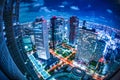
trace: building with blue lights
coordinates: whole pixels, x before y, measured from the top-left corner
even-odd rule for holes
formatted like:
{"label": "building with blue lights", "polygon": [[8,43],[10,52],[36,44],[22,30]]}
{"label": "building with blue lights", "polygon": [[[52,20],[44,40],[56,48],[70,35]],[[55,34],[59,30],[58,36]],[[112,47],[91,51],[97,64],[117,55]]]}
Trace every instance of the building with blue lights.
{"label": "building with blue lights", "polygon": [[70,26],[69,39],[69,43],[74,44],[76,40],[77,35],[79,27],[79,20],[76,16],[72,16],[71,18],[70,16],[69,25],[70,23],[69,27]]}
{"label": "building with blue lights", "polygon": [[40,21],[36,19],[36,20],[33,24],[34,35],[36,48],[37,50],[38,57],[42,59],[48,60],[50,57],[49,49],[48,42],[48,29],[46,23],[46,21],[41,19]]}
{"label": "building with blue lights", "polygon": [[58,44],[62,43],[62,42],[64,38],[65,24],[65,22],[63,18],[54,16],[50,19],[50,25],[51,23],[50,28],[50,45],[54,50],[55,48]]}

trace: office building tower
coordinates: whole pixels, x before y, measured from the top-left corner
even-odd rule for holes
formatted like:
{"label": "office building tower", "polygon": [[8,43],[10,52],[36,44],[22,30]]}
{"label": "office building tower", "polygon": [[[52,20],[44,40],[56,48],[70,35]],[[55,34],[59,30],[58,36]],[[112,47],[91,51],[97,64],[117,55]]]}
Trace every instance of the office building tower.
{"label": "office building tower", "polygon": [[85,29],[86,29],[86,20],[84,20],[83,23],[82,28]]}
{"label": "office building tower", "polygon": [[[36,73],[35,75],[35,71],[33,69],[33,64],[32,66],[31,62],[28,61],[28,65],[25,64],[25,63],[28,59],[27,55],[25,54],[23,48],[22,50],[22,46],[18,45],[22,42],[20,40],[22,35],[21,32],[22,34],[21,29],[22,29],[20,25],[16,24],[20,21],[18,20],[19,18],[19,11],[17,11],[19,7],[19,0],[13,1],[8,1],[6,0],[3,15],[4,22],[5,26],[5,30],[4,30],[6,34],[5,33],[6,40],[6,44],[8,48],[9,49],[5,51],[9,52],[7,51],[9,50],[11,56],[18,68],[19,70],[20,68],[20,70],[24,76],[25,77],[29,79],[36,79],[34,80],[38,79]],[[10,74],[11,74],[11,72],[17,71],[13,69],[15,66],[14,67],[11,63],[9,66],[12,67]],[[15,78],[11,76],[10,79],[15,79],[20,80],[17,78],[18,76]],[[17,73],[13,74],[15,73],[12,74],[17,75]],[[9,67],[7,66],[6,66],[7,69]],[[8,62],[5,63],[9,63],[9,59]],[[8,59],[8,58],[9,57],[5,58]],[[32,72],[34,73],[31,73]]]}
{"label": "office building tower", "polygon": [[76,56],[76,60],[82,60],[82,61],[87,63],[92,60],[98,61],[102,56],[104,54],[102,54],[104,50],[105,44],[106,43],[102,40],[97,40],[97,34],[94,34],[96,33],[88,30],[81,29],[80,31],[78,43],[77,48],[77,52],[75,56]]}
{"label": "office building tower", "polygon": [[[7,47],[6,40],[7,40],[6,33],[4,36],[3,31],[4,33],[3,26],[5,30],[3,19],[3,14],[2,16],[3,12],[3,10],[4,8],[5,10],[4,5],[5,0],[1,0],[3,1],[0,1],[0,7],[1,5],[0,12],[0,79],[2,80],[2,79],[6,80],[5,79],[12,79],[16,80],[14,79],[19,80],[25,80],[25,77],[21,72],[15,63],[12,56],[11,55]],[[1,74],[5,75],[4,76],[4,78],[3,77]],[[8,18],[7,20],[9,20]]]}
{"label": "office building tower", "polygon": [[78,36],[76,35],[78,32],[79,24],[79,20],[76,16],[72,16],[71,18],[70,16],[70,22],[69,20],[70,26],[69,24],[70,28],[69,41],[69,43],[74,44],[76,40],[74,39]]}
{"label": "office building tower", "polygon": [[33,24],[34,35],[35,39],[35,43],[37,51],[38,57],[42,59],[47,60],[50,58],[49,48],[48,41],[48,29],[46,23],[46,21],[41,18],[39,19],[38,17],[35,22]]}
{"label": "office building tower", "polygon": [[[10,52],[12,52],[8,50],[5,38],[6,38],[3,34],[2,27],[3,27],[1,23],[0,25],[1,29],[0,30],[1,31],[0,34],[0,56],[1,54],[0,59],[0,69],[1,73],[2,73],[6,76],[3,76],[10,79],[19,80],[25,80],[25,76],[23,74],[19,69],[17,65],[15,64],[13,60],[13,56],[11,56]],[[5,78],[0,77],[1,80]]]}
{"label": "office building tower", "polygon": [[64,42],[68,42],[69,44],[69,36],[70,30],[69,26],[70,28],[69,24],[69,20],[65,20],[65,27],[64,31],[63,40]]}
{"label": "office building tower", "polygon": [[50,29],[50,47],[54,49],[55,49],[55,47],[59,44],[61,44],[63,39],[64,39],[64,34],[65,26],[65,22],[63,18],[59,17],[53,16],[50,21],[51,24]]}

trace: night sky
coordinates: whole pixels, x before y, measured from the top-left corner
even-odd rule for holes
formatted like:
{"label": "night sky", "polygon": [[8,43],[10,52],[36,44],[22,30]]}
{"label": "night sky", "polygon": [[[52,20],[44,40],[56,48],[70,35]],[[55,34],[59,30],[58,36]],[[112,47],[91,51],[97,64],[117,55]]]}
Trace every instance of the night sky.
{"label": "night sky", "polygon": [[[120,0],[44,0],[44,5],[40,6],[43,7],[47,7],[47,12],[48,10],[50,11],[55,10],[59,12],[66,13],[70,15],[75,15],[79,17],[80,19],[81,20],[86,19],[86,20],[95,22],[103,24],[108,25],[115,28],[120,29],[120,22],[119,24],[120,20]],[[31,1],[33,1],[32,3],[35,3],[36,5],[36,2],[33,2],[37,0],[22,0],[28,2],[30,4],[31,4]],[[40,0],[37,1],[39,3],[42,1]],[[52,14],[54,14],[55,15],[57,14],[55,14],[52,12]],[[48,15],[51,14],[50,12],[49,14],[48,12]],[[44,14],[43,16],[45,16]],[[63,16],[65,16],[64,14]]]}

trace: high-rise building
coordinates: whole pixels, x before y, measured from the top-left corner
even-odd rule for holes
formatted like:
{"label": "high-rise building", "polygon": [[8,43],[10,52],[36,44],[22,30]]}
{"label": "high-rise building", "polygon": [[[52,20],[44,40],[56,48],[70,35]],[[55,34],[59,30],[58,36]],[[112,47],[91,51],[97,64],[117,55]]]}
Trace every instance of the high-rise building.
{"label": "high-rise building", "polygon": [[77,35],[76,35],[78,31],[79,24],[79,20],[76,16],[72,16],[71,18],[70,16],[70,22],[69,20],[70,24],[70,27],[69,40],[70,43],[73,44],[75,43],[75,39]]}
{"label": "high-rise building", "polygon": [[77,61],[78,59],[78,61],[81,60],[87,63],[88,62],[91,60],[97,61],[101,58],[103,54],[102,55],[105,46],[105,42],[101,40],[97,40],[97,34],[94,32],[87,30],[81,29],[80,31],[79,38],[77,46],[77,52],[75,56],[77,57],[75,57]]}
{"label": "high-rise building", "polygon": [[65,28],[63,37],[64,41],[65,42],[69,42],[69,37],[70,30],[69,26],[70,28],[69,24],[69,20],[65,20]]}
{"label": "high-rise building", "polygon": [[[0,51],[0,53],[5,55],[1,56],[4,59],[0,59],[1,62],[0,63],[1,64],[0,67],[2,67],[3,72],[11,79],[14,80],[25,80],[23,79],[22,78],[34,79],[34,80],[38,79],[37,75],[36,75],[31,62],[28,59],[27,55],[26,55],[22,49],[22,46],[18,45],[22,42],[20,40],[22,35],[22,31],[21,31],[22,29],[20,25],[15,25],[19,22],[18,18],[19,20],[19,10],[18,12],[19,4],[20,1],[19,0],[13,1],[14,0],[10,1],[6,0],[4,8],[3,17],[4,22],[5,26],[4,33],[5,31],[5,38],[4,40],[4,36],[2,39],[4,42],[4,52],[2,48]],[[27,63],[29,64],[25,64],[26,62],[27,61],[28,61]],[[5,41],[4,41],[5,39],[7,40]],[[21,71],[22,73],[19,72]],[[6,46],[7,44],[7,48]],[[13,62],[12,60],[13,58]],[[6,57],[3,57],[4,56]],[[6,65],[3,65],[4,64]]]}
{"label": "high-rise building", "polygon": [[[0,79],[3,80],[1,79],[7,80],[11,79],[16,80],[26,80],[25,76],[23,74],[19,69],[17,65],[14,61],[12,56],[11,55],[9,50],[8,50],[5,38],[7,38],[3,35],[3,31],[2,26],[3,28],[2,24],[2,20],[0,18],[0,23],[1,21],[0,26],[0,32],[1,30],[0,34]],[[4,77],[1,75],[2,72],[4,76]],[[4,78],[5,76],[7,78]],[[1,18],[1,14],[0,16]]]}
{"label": "high-rise building", "polygon": [[62,43],[62,41],[64,38],[65,22],[64,19],[60,17],[53,16],[50,21],[51,24],[50,29],[50,47],[54,49],[55,49],[55,48],[58,44]]}
{"label": "high-rise building", "polygon": [[33,24],[34,35],[35,39],[35,43],[37,51],[38,57],[42,59],[47,60],[50,58],[49,48],[48,41],[48,30],[47,26],[46,21],[41,18],[40,19],[36,19],[36,20]]}
{"label": "high-rise building", "polygon": [[[9,80],[7,79],[18,80],[26,80],[25,76],[23,74],[19,69],[17,65],[14,61],[12,56],[11,55],[9,49],[8,51],[7,43],[6,45],[7,39],[6,35],[8,33],[6,32],[5,31],[6,34],[3,34],[4,32],[6,27],[3,28],[4,23],[3,20],[3,9],[7,10],[5,9],[7,8],[3,8],[9,6],[9,10],[10,9],[10,6],[8,4],[4,4],[5,0],[1,0],[3,1],[0,1],[0,6],[1,6],[0,10],[0,79]],[[10,19],[11,18],[8,19],[7,15],[6,17],[9,22],[11,22]],[[10,17],[12,16],[9,15],[9,17]],[[1,75],[2,73],[4,76]],[[9,14],[8,12],[9,12],[11,11],[6,12],[8,13]],[[6,21],[5,18],[4,21]],[[11,32],[11,31],[12,30],[8,31]],[[12,2],[11,0],[10,2]],[[7,25],[9,25],[8,23]],[[7,0],[6,1],[7,3]]]}

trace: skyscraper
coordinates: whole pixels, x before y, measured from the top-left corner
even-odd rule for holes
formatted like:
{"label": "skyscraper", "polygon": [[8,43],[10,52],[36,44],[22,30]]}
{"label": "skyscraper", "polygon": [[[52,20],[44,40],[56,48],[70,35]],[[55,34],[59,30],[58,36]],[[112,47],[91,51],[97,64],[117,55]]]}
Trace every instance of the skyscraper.
{"label": "skyscraper", "polygon": [[[5,0],[1,0],[3,1],[0,1],[0,7],[1,5],[0,11],[0,79],[9,79],[7,78],[12,79],[16,80],[14,79],[19,80],[26,80],[26,78],[25,77],[19,69],[15,62],[14,62],[13,58],[10,53],[7,47],[6,40],[5,39],[6,35],[3,34],[3,23],[4,25],[3,20],[3,14],[2,16],[3,12],[4,11],[2,10],[7,8],[4,8],[4,4]],[[4,76],[5,77],[1,76],[1,75],[2,73]],[[11,19],[6,19],[9,20]]]}
{"label": "skyscraper", "polygon": [[71,44],[74,44],[77,32],[79,25],[79,20],[76,16],[72,16],[71,18],[70,16],[70,22],[69,20],[70,24],[70,28],[69,41]]}
{"label": "skyscraper", "polygon": [[55,48],[58,44],[62,43],[63,38],[64,34],[65,26],[65,22],[63,18],[59,17],[53,16],[50,21],[51,25],[50,28],[50,45],[54,50]]}
{"label": "skyscraper", "polygon": [[36,19],[36,20],[33,24],[34,29],[33,27],[34,32],[35,42],[35,43],[37,50],[38,57],[42,59],[47,60],[50,58],[49,48],[48,45],[49,47],[48,42],[48,30],[47,26],[46,21],[41,18],[39,19],[40,18]]}
{"label": "skyscraper", "polygon": [[77,52],[75,56],[77,57],[75,57],[77,61],[78,60],[81,60],[85,62],[89,62],[91,60],[98,61],[102,56],[103,51],[105,46],[105,42],[102,40],[97,40],[97,34],[94,32],[87,30],[81,29],[80,31],[77,47]]}

